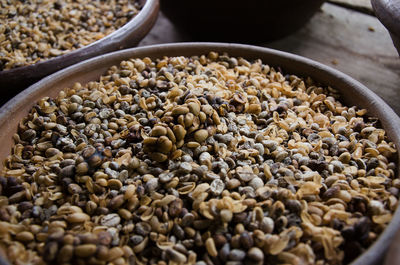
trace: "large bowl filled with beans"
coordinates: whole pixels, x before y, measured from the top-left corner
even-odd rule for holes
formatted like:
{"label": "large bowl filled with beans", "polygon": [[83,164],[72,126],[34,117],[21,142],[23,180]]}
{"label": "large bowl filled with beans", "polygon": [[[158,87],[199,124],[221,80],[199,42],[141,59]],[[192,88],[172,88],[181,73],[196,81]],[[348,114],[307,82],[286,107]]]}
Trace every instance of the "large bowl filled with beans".
{"label": "large bowl filled with beans", "polygon": [[82,0],[76,1],[69,0],[65,1],[55,0],[31,1],[10,0],[12,1],[0,1],[0,83],[2,95],[9,98],[17,94],[21,89],[25,88],[44,77],[66,67],[82,61],[108,52],[136,46],[146,34],[150,31],[156,20],[159,8],[159,0],[104,0],[86,1]]}
{"label": "large bowl filled with beans", "polygon": [[397,208],[400,183],[397,170],[400,139],[399,117],[375,94],[353,79],[331,68],[302,57],[265,48],[236,44],[206,43],[186,43],[151,46],[115,52],[88,60],[58,72],[42,80],[15,97],[0,109],[0,119],[2,172],[0,179],[0,256],[11,264],[267,264],[380,264],[394,234],[398,230],[400,217]]}

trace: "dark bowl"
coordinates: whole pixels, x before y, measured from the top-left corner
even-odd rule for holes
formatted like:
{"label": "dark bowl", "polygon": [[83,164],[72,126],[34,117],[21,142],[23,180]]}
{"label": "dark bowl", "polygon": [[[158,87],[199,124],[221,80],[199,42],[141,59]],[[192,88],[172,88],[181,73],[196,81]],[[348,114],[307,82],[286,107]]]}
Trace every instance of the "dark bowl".
{"label": "dark bowl", "polygon": [[[96,80],[112,66],[117,65],[123,60],[135,57],[140,58],[148,57],[153,58],[160,58],[164,56],[186,56],[206,54],[211,51],[222,52],[228,52],[231,56],[242,57],[249,59],[261,58],[263,62],[275,67],[280,67],[285,72],[305,77],[310,77],[324,85],[333,87],[341,92],[344,103],[367,109],[369,113],[379,119],[388,136],[396,145],[398,153],[400,153],[400,119],[390,107],[377,95],[356,80],[332,68],[303,57],[275,50],[260,47],[238,44],[208,43],[179,43],[175,44],[166,44],[136,48],[115,52],[90,59],[62,70],[41,80],[13,98],[0,109],[0,136],[2,140],[0,147],[0,157],[1,161],[10,154],[12,143],[12,135],[16,132],[19,121],[26,116],[36,101],[46,96],[54,97],[58,95],[59,91],[65,88],[70,87],[76,82],[86,83],[90,81]],[[381,264],[387,250],[396,232],[400,226],[400,211],[397,209],[389,225],[367,251],[354,260],[353,265],[364,265]],[[0,265],[1,263],[1,247],[0,250]]]}
{"label": "dark bowl", "polygon": [[371,0],[372,5],[375,12],[375,14],[380,21],[388,30],[390,34],[395,47],[400,55],[400,0]]}
{"label": "dark bowl", "polygon": [[154,25],[158,15],[159,9],[159,0],[138,0],[143,6],[138,15],[122,27],[105,37],[82,48],[75,50],[63,55],[31,65],[21,67],[4,71],[0,71],[0,89],[2,96],[0,100],[0,104],[15,95],[23,89],[36,82],[44,77],[69,66],[90,58],[113,51],[136,46],[146,35]]}
{"label": "dark bowl", "polygon": [[283,37],[299,29],[318,11],[324,0],[282,0],[278,1],[274,0],[219,0],[215,1],[211,0],[196,1],[180,0],[160,0],[162,12],[171,20],[176,27],[192,37],[194,40],[207,41],[220,41],[253,43],[269,41]]}

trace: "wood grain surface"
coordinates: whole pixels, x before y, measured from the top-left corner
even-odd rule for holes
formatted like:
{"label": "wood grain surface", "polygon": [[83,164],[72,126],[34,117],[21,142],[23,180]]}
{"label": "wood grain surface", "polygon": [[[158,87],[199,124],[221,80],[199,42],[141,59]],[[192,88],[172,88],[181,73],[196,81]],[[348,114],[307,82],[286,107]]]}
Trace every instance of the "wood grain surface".
{"label": "wood grain surface", "polygon": [[[387,31],[376,17],[326,2],[321,9],[303,29],[283,39],[260,45],[301,55],[331,66],[349,75],[362,83],[372,90],[382,98],[394,109],[396,113],[400,115],[400,60]],[[177,31],[171,23],[161,13],[155,26],[146,38],[138,46],[162,43],[189,41],[197,41]],[[259,33],[262,34],[262,28]]]}
{"label": "wood grain surface", "polygon": [[373,14],[373,9],[370,0],[329,0],[328,2],[332,3],[348,8],[356,10],[358,10],[361,12],[372,14]]}

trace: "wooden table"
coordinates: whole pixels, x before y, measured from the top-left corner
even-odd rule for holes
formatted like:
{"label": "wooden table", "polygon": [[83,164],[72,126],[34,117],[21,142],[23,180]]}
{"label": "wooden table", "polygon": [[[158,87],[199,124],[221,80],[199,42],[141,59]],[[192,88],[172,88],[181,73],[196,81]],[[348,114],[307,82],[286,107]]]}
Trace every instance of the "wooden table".
{"label": "wooden table", "polygon": [[[399,115],[400,113],[400,59],[393,45],[388,32],[373,14],[369,0],[335,0],[324,4],[319,12],[310,20],[306,26],[297,32],[282,39],[269,43],[259,45],[289,52],[310,58],[335,68],[358,80],[384,99]],[[167,18],[160,13],[158,20],[149,35],[141,42],[140,46],[162,43],[189,41],[197,41],[177,31]]]}

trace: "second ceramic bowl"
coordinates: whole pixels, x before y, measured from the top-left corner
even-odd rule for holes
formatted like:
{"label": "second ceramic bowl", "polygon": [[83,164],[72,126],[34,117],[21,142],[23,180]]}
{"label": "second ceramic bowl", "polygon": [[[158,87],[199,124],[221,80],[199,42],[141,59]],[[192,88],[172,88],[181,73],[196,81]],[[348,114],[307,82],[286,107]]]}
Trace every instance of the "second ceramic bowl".
{"label": "second ceramic bowl", "polygon": [[0,71],[0,92],[2,96],[0,100],[0,104],[15,95],[21,90],[36,82],[46,76],[69,66],[90,58],[113,51],[136,46],[146,35],[154,25],[159,11],[159,0],[138,0],[143,7],[139,13],[130,21],[122,27],[105,37],[82,48],[75,50],[63,55],[31,65],[21,67],[4,71]]}

